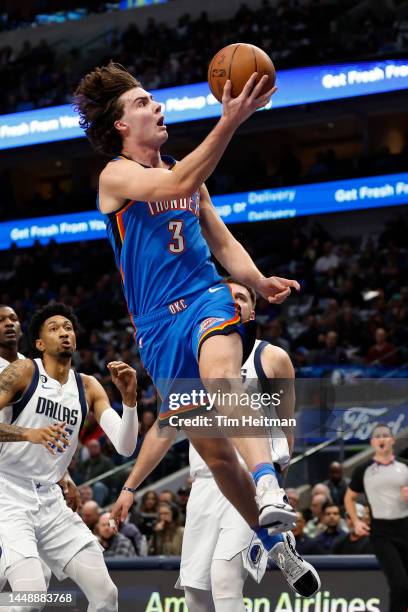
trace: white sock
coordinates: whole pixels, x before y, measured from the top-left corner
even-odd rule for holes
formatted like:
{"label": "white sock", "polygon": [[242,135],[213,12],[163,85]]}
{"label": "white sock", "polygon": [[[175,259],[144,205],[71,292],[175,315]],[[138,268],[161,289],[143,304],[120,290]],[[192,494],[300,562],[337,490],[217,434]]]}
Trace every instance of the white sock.
{"label": "white sock", "polygon": [[261,476],[258,481],[256,486],[257,488],[261,486],[262,488],[275,489],[279,489],[280,487],[277,479],[275,475],[270,474],[266,474],[262,476]]}

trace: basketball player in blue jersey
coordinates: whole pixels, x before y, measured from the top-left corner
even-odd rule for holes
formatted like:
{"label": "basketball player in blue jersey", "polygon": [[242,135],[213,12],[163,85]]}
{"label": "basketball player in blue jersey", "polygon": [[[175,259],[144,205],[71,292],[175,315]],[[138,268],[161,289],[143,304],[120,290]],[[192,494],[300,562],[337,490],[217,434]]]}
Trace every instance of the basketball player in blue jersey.
{"label": "basketball player in blue jersey", "polygon": [[[0,375],[0,412],[12,404],[10,420],[0,423],[0,575],[6,576],[13,591],[37,591],[46,594],[46,587],[39,557],[49,565],[59,580],[69,577],[77,583],[89,601],[88,612],[117,612],[117,590],[109,576],[100,547],[96,539],[77,514],[67,507],[57,484],[65,472],[76,449],[80,430],[89,408],[119,453],[129,457],[134,451],[138,430],[138,421],[136,407],[136,372],[123,362],[111,362],[108,366],[113,381],[122,395],[123,405],[122,419],[111,407],[104,389],[94,377],[75,373],[71,368],[72,355],[76,347],[75,333],[77,321],[71,310],[62,304],[50,304],[35,314],[30,325],[29,334],[32,345],[42,357],[37,359],[19,359],[10,364]],[[46,599],[24,606],[25,611],[43,609]],[[15,612],[17,608],[9,607],[10,612]]]}
{"label": "basketball player in blue jersey", "polygon": [[[235,239],[215,212],[204,182],[213,171],[237,128],[257,110],[265,106],[276,88],[261,95],[267,76],[256,83],[257,73],[252,74],[239,97],[231,98],[231,83],[227,80],[223,97],[222,117],[203,142],[180,162],[159,152],[168,137],[160,104],[121,66],[111,62],[108,66],[96,69],[84,77],[76,90],[75,97],[81,125],[97,150],[112,157],[100,175],[98,205],[107,220],[107,230],[121,275],[129,313],[135,326],[142,359],[163,400],[158,421],[165,427],[176,412],[169,409],[169,393],[191,391],[185,379],[204,380],[209,391],[214,390],[214,381],[224,380],[228,390],[233,381],[240,381],[240,367],[254,345],[248,338],[248,325],[241,325],[239,310],[227,285],[222,283],[210,256],[210,251],[230,274],[252,287],[271,303],[279,304],[289,296],[292,288],[299,290],[297,281],[275,277],[265,278],[244,249]],[[220,489],[253,528],[270,527],[278,532],[290,529],[295,524],[295,515],[278,483],[267,439],[242,438],[220,444],[218,439],[194,435],[188,432],[193,445],[210,468]],[[177,412],[181,415],[192,415],[206,408],[193,402]],[[239,451],[252,475],[238,462],[234,447]]]}
{"label": "basketball player in blue jersey", "polygon": [[[222,495],[205,463],[190,444],[189,458],[191,475],[193,482],[187,508],[180,567],[180,578],[176,586],[184,589],[186,602],[189,612],[245,612],[243,600],[243,586],[248,573],[258,582],[262,579],[266,566],[266,555],[261,555],[259,541],[254,540],[252,531],[235,509]],[[288,354],[281,349],[258,339],[241,372],[246,384],[252,387],[257,379],[262,391],[270,394],[273,381],[284,384],[288,394],[288,401],[275,416],[282,418],[293,418],[295,400],[293,387],[294,371]],[[320,588],[320,580],[316,570],[296,552],[294,535],[289,532],[270,537],[268,555],[280,568],[291,589],[305,597],[310,597]],[[126,481],[124,489],[111,509],[111,515],[118,525],[125,519],[134,501],[133,493],[153,470],[169,449],[173,441],[167,437],[157,437],[152,429],[147,435],[134,467]],[[293,432],[274,428],[270,440],[273,460],[278,473],[288,468],[293,445]],[[255,293],[248,287],[228,279],[235,300],[240,306],[243,320],[255,319]]]}

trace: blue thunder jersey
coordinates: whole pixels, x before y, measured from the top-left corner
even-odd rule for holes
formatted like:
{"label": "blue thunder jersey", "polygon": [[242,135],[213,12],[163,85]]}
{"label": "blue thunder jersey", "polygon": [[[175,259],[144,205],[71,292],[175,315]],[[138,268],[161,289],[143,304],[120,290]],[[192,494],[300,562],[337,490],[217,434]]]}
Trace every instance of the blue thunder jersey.
{"label": "blue thunder jersey", "polygon": [[[213,285],[219,282],[220,278],[212,261],[208,246],[202,235],[199,222],[200,210],[200,195],[197,191],[188,198],[156,202],[128,201],[117,211],[106,215],[108,236],[114,251],[116,262],[120,271],[129,312],[133,316],[141,316],[183,298],[203,292]],[[162,159],[173,168],[176,162],[172,157],[163,155]],[[125,157],[120,155],[114,161]]]}

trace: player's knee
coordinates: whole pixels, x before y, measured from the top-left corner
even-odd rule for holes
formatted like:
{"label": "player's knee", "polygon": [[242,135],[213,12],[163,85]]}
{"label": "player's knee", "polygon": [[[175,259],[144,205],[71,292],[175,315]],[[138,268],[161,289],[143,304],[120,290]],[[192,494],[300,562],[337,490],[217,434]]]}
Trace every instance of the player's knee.
{"label": "player's knee", "polygon": [[[212,576],[212,580],[211,584],[212,588],[212,592],[214,600],[222,598],[230,598],[235,596],[236,590],[236,585],[230,584],[226,576],[224,576],[214,573]],[[234,595],[230,593],[233,591]]]}
{"label": "player's knee", "polygon": [[[12,591],[25,592],[30,592],[35,591],[37,596],[38,601],[34,601],[32,605],[24,606],[24,612],[36,612],[45,608],[46,600],[47,586],[45,581],[41,564],[39,558],[28,557],[26,558],[18,553],[14,553],[15,560],[7,569],[5,574],[10,585]],[[15,608],[10,608],[11,612]]]}
{"label": "player's knee", "polygon": [[244,580],[243,578],[241,556],[237,554],[237,557],[229,561],[225,560],[214,560],[211,569],[211,582],[213,598],[214,600],[221,599],[228,599],[243,598],[243,590]]}
{"label": "player's knee", "polygon": [[216,475],[219,473],[226,475],[230,470],[230,464],[227,457],[222,454],[219,456],[210,456],[206,462],[208,467],[213,474]]}
{"label": "player's knee", "polygon": [[215,475],[220,472],[225,474],[232,470],[236,469],[236,465],[237,459],[235,451],[231,444],[229,446],[227,439],[223,445],[211,443],[209,439],[206,439],[203,444],[196,441],[194,445],[199,454],[200,454],[213,474]]}
{"label": "player's knee", "polygon": [[230,380],[240,379],[240,369],[236,367],[228,361],[222,360],[218,360],[207,364],[202,364],[200,368],[200,374],[201,378],[209,382],[205,386],[212,385],[211,381],[214,381],[214,386],[221,378],[223,381]]}

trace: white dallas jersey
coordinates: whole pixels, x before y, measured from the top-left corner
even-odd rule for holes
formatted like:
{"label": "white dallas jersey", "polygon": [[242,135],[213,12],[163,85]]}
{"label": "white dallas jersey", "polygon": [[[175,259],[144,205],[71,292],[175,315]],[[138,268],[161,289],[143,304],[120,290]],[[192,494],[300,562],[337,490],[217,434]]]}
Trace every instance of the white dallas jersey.
{"label": "white dallas jersey", "polygon": [[[0,411],[0,423],[10,423],[12,411],[12,407],[11,406],[7,406],[1,410]],[[10,365],[10,362],[0,356],[0,375],[4,369]],[[17,353],[18,359],[25,359],[25,356],[19,353]]]}
{"label": "white dallas jersey", "polygon": [[[241,375],[244,382],[258,380],[261,384],[265,384],[268,380],[261,363],[261,355],[264,348],[270,343],[260,340],[256,340],[252,351],[248,358],[241,368]],[[273,461],[285,467],[290,459],[289,449],[286,438],[280,428],[270,427],[271,435],[271,452]],[[189,451],[190,474],[192,478],[201,477],[212,477],[212,474],[204,461],[192,445],[190,443]],[[271,418],[275,417],[271,406],[271,412],[267,415]],[[239,456],[240,463],[244,464],[243,459]],[[274,429],[277,435],[272,434]]]}
{"label": "white dallas jersey", "polygon": [[71,445],[63,452],[59,451],[53,456],[43,445],[27,442],[13,442],[0,444],[0,474],[25,478],[44,484],[55,484],[60,480],[67,469],[76,450],[80,430],[87,413],[87,407],[84,388],[80,375],[70,370],[67,382],[63,385],[49,376],[45,370],[41,359],[34,359],[35,369],[31,383],[20,400],[12,405],[9,423],[18,426],[30,428],[41,428],[50,426],[55,423],[66,422],[65,430],[69,433]]}

